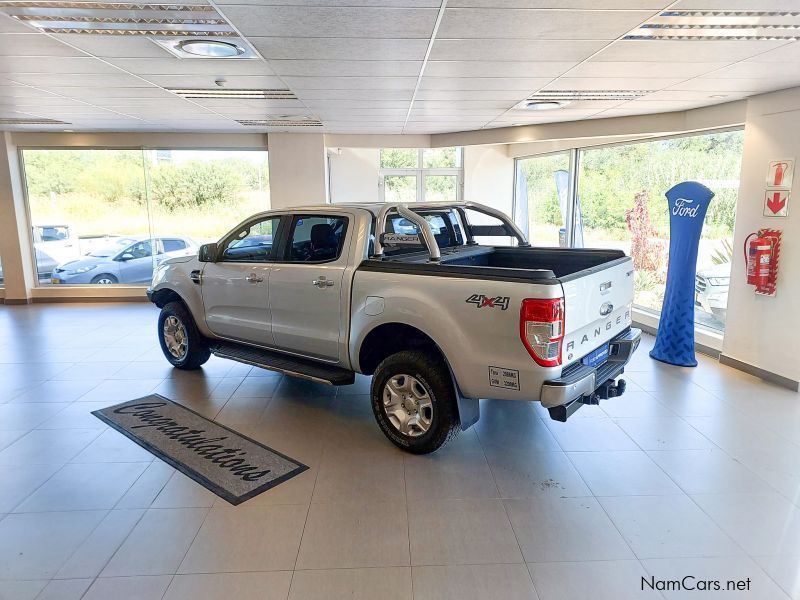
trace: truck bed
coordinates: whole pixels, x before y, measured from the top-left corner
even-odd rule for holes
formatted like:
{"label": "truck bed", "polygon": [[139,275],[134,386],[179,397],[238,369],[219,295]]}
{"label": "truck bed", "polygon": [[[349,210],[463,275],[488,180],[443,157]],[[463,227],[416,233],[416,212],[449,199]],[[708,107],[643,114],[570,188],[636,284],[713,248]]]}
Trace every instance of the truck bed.
{"label": "truck bed", "polygon": [[368,260],[361,264],[362,269],[461,277],[480,277],[490,279],[515,280],[546,284],[564,282],[604,269],[627,258],[623,251],[610,249],[581,249],[487,246],[459,246],[441,249],[441,262],[431,263],[427,252],[416,252],[396,255],[380,260]]}

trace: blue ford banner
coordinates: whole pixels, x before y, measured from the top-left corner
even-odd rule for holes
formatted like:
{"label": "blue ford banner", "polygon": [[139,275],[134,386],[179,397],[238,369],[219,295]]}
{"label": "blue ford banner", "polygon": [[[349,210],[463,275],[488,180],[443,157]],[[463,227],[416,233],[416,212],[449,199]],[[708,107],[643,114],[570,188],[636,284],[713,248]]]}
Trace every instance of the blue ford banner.
{"label": "blue ford banner", "polygon": [[697,182],[690,181],[677,184],[666,192],[670,214],[670,234],[669,261],[665,293],[656,341],[650,356],[659,361],[679,366],[696,366],[694,331],[694,302],[696,269],[699,241],[707,209],[714,194],[709,188]]}

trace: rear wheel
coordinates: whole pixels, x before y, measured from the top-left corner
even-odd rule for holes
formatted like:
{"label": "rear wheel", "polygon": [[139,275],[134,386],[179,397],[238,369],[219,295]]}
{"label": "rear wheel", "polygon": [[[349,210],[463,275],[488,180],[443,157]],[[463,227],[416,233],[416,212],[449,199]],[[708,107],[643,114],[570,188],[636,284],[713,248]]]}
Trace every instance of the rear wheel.
{"label": "rear wheel", "polygon": [[456,399],[450,374],[444,361],[436,354],[417,351],[403,351],[390,356],[378,365],[373,378],[371,395],[373,412],[379,425],[388,439],[403,450],[416,454],[425,454],[433,452],[457,435],[460,429]]}
{"label": "rear wheel", "polygon": [[193,318],[183,303],[178,301],[167,303],[162,309],[158,321],[159,340],[162,351],[169,362],[177,368],[187,370],[197,369],[210,358],[210,350],[206,341],[198,330]]}

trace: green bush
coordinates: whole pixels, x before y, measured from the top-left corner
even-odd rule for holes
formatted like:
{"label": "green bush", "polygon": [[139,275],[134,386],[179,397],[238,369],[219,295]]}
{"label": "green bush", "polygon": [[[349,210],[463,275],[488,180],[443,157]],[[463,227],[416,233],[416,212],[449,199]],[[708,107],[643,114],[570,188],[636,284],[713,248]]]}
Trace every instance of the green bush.
{"label": "green bush", "polygon": [[151,169],[150,184],[151,196],[156,203],[168,211],[190,207],[202,207],[210,204],[231,202],[236,198],[237,190],[244,184],[241,173],[237,173],[230,165],[193,161],[178,165],[164,164]]}

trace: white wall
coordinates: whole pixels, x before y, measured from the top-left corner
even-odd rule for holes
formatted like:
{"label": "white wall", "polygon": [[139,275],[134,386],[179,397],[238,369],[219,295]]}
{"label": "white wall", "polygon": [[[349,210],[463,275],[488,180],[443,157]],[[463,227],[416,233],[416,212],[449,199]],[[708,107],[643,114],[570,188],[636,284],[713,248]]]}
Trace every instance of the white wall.
{"label": "white wall", "polygon": [[[795,166],[793,191],[787,218],[770,218],[762,216],[765,180],[769,160],[791,158],[800,159],[800,88],[749,98],[746,118],[743,159],[734,238],[734,255],[723,355],[800,382],[800,313],[799,307],[800,291],[800,167]],[[783,231],[777,295],[773,297],[755,296],[753,287],[746,285],[745,267],[742,248],[747,235],[763,227],[777,228]]]}
{"label": "white wall", "polygon": [[271,208],[278,209],[294,206],[325,203],[327,196],[325,144],[323,134],[274,133],[268,136]]}
{"label": "white wall", "polygon": [[330,174],[330,199],[332,203],[357,202],[379,202],[379,188],[378,184],[380,160],[380,150],[376,148],[328,148]]}
{"label": "white wall", "polygon": [[477,202],[497,208],[512,215],[514,176],[514,160],[508,156],[505,145],[488,145],[486,146],[470,146],[464,148],[464,200]]}

